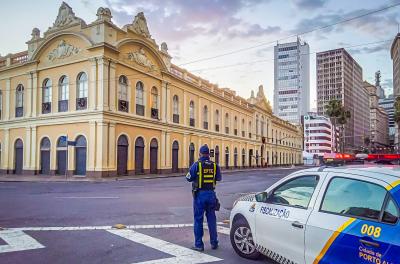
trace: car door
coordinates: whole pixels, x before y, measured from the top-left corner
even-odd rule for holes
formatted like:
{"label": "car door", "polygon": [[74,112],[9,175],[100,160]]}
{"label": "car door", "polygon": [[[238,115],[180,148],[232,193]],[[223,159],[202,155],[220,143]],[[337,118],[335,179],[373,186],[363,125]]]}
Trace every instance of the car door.
{"label": "car door", "polygon": [[258,203],[256,209],[256,240],[259,251],[280,263],[304,263],[304,237],[305,225],[312,209],[312,203],[315,201],[314,192],[319,182],[319,176],[317,175],[300,175],[294,176],[288,179],[269,192],[267,202],[263,203]]}
{"label": "car door", "polygon": [[397,204],[390,193],[386,190],[387,182],[363,176],[331,172],[328,176],[323,185],[313,211],[310,216],[306,226],[305,237],[306,263],[320,264],[335,263],[384,263],[389,264],[400,263],[399,225],[398,220],[399,216]]}

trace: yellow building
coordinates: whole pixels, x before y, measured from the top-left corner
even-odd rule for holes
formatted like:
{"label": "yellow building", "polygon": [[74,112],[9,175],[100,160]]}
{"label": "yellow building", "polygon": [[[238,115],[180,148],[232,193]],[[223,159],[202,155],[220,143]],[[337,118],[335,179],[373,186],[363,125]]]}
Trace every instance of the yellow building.
{"label": "yellow building", "polygon": [[[274,116],[261,85],[256,96],[246,99],[239,97],[229,88],[220,88],[172,64],[166,43],[159,47],[149,33],[144,13],[139,13],[131,23],[121,28],[112,23],[110,9],[100,7],[97,12],[97,20],[89,24],[78,18],[67,4],[62,3],[55,23],[42,36],[38,29],[33,29],[27,51],[0,57],[0,101],[1,119],[0,123],[1,169],[3,173],[28,174],[54,174],[83,175],[99,177],[184,171],[196,159],[199,146],[207,143],[215,152],[215,159],[224,168],[247,167],[271,165],[298,164],[302,162],[301,151],[302,134],[298,128]],[[66,144],[65,135],[70,143]]]}

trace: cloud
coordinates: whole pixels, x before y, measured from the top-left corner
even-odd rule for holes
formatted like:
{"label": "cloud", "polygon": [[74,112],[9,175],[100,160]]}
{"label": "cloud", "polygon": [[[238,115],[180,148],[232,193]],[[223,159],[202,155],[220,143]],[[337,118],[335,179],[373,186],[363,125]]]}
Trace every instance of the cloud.
{"label": "cloud", "polygon": [[204,0],[200,1],[194,0],[190,1],[186,0],[158,0],[150,2],[146,0],[138,0],[134,1],[126,0],[106,0],[107,5],[111,8],[115,20],[121,25],[131,23],[135,14],[139,12],[144,12],[150,28],[150,32],[155,34],[158,39],[169,41],[177,41],[200,36],[222,36],[225,38],[234,38],[258,36],[263,36],[276,33],[280,31],[280,27],[274,26],[263,27],[259,24],[249,23],[238,17],[239,12],[247,8],[253,7],[262,2],[267,2],[260,0]]}
{"label": "cloud", "polygon": [[323,7],[327,1],[325,0],[293,0],[293,2],[297,8],[304,9],[315,9]]}
{"label": "cloud", "polygon": [[371,47],[367,47],[353,48],[349,49],[349,51],[352,55],[359,54],[369,54],[381,52],[383,51],[387,53],[389,51],[391,43],[385,42],[385,43]]}

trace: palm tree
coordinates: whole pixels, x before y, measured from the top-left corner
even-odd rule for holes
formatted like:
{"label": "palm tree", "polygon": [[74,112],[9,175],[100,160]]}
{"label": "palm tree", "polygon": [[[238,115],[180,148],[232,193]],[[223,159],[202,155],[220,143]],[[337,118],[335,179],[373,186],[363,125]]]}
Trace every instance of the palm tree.
{"label": "palm tree", "polygon": [[[344,127],[347,122],[351,117],[351,113],[343,107],[341,101],[339,100],[334,99],[329,101],[326,107],[326,113],[329,117],[333,125],[333,133],[335,137],[335,146],[337,145],[336,138],[336,128],[337,124],[341,124],[341,130],[342,130],[340,134],[343,134],[344,130]],[[342,151],[343,153],[344,142],[344,138],[343,136],[343,141],[341,145],[342,147]]]}

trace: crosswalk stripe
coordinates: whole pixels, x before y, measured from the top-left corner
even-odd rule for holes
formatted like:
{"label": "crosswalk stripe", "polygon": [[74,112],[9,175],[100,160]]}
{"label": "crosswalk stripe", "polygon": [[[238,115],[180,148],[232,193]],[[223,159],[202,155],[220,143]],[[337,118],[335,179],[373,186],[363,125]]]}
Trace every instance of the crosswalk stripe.
{"label": "crosswalk stripe", "polygon": [[194,264],[205,263],[210,262],[221,261],[222,259],[202,253],[188,249],[184,247],[159,239],[131,230],[106,230],[111,233],[122,237],[132,241],[163,252],[170,255],[172,255],[175,257],[146,261],[135,264]]}
{"label": "crosswalk stripe", "polygon": [[37,241],[35,239],[21,231],[15,230],[3,230],[5,231],[0,231],[0,239],[4,240],[7,244],[8,245],[0,245],[0,253],[12,252],[19,251],[29,250],[41,248],[45,247]]}

